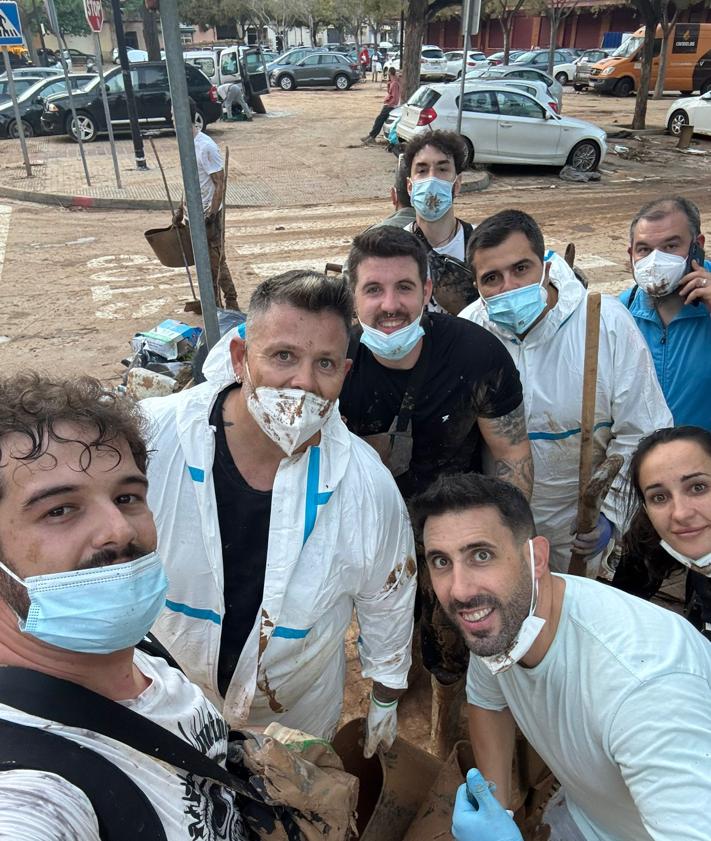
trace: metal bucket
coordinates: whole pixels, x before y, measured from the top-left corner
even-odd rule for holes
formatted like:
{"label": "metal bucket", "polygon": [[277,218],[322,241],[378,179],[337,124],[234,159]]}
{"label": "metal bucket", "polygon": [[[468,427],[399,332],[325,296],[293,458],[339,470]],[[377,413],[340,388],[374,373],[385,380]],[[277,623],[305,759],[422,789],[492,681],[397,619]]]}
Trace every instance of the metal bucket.
{"label": "metal bucket", "polygon": [[186,264],[191,267],[195,264],[189,226],[185,224],[171,224],[168,228],[150,229],[145,232],[144,236],[162,265],[173,268],[181,268]]}
{"label": "metal bucket", "polygon": [[390,751],[383,755],[379,754],[367,760],[363,755],[365,719],[359,718],[349,722],[340,729],[333,740],[333,746],[343,762],[346,771],[356,776],[360,782],[357,821],[360,841],[401,841],[441,770],[443,763],[430,754],[400,738],[396,739]]}

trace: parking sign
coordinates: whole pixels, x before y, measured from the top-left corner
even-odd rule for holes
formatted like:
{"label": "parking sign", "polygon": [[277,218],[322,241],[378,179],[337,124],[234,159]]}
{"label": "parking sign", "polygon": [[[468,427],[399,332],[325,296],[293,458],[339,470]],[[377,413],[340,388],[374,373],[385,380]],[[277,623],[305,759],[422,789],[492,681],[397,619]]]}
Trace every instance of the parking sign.
{"label": "parking sign", "polygon": [[22,34],[18,8],[16,2],[6,2],[3,0],[0,3],[0,46],[23,46],[24,42]]}

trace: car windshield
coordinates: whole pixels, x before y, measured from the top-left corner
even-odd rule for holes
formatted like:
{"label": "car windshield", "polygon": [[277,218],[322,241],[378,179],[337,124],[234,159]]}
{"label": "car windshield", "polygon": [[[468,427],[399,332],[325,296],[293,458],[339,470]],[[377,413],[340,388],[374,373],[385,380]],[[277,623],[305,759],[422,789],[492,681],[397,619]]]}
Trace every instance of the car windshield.
{"label": "car windshield", "polygon": [[622,44],[612,53],[611,57],[620,58],[629,57],[635,53],[643,43],[643,37],[633,36]]}
{"label": "car windshield", "polygon": [[48,80],[42,80],[33,84],[17,96],[18,102],[22,102],[32,98],[35,95],[42,90],[44,86],[47,85]]}
{"label": "car windshield", "polygon": [[410,98],[407,104],[423,109],[432,107],[440,97],[439,93],[433,89],[427,86],[421,86]]}
{"label": "car windshield", "polygon": [[428,49],[422,49],[422,57],[430,59],[440,59],[444,57],[443,52],[439,49]]}
{"label": "car windshield", "polygon": [[[479,68],[471,71],[467,72],[466,77],[467,79],[489,77],[492,72],[487,68]],[[503,74],[498,74],[499,77]]]}
{"label": "car windshield", "polygon": [[523,64],[530,63],[535,57],[538,54],[537,51],[527,51],[520,54],[514,59],[514,63]]}

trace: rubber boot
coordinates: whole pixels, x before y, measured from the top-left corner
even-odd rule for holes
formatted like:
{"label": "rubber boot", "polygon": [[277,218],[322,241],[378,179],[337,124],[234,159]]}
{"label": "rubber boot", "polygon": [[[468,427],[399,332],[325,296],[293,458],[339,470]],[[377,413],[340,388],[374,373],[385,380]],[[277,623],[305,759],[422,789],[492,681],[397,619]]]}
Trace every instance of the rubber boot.
{"label": "rubber boot", "polygon": [[460,716],[465,694],[465,677],[460,678],[449,684],[442,683],[433,675],[431,676],[432,700],[430,742],[430,752],[443,761],[448,757],[457,741],[461,738],[460,727]]}

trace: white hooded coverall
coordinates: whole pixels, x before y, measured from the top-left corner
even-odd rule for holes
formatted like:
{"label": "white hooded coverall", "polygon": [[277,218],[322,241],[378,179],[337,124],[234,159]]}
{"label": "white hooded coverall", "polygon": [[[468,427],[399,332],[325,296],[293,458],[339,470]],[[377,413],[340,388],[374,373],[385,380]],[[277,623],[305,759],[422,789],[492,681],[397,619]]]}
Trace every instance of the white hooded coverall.
{"label": "white hooded coverall", "polygon": [[[168,397],[146,399],[141,405],[151,424],[148,504],[156,516],[158,546],[170,581],[165,608],[152,630],[186,672],[222,710],[231,728],[277,722],[326,739],[333,735],[341,710],[345,677],[344,639],[355,607],[360,629],[358,645],[363,675],[391,688],[405,688],[410,661],[416,574],[414,542],[406,508],[393,479],[373,449],[348,431],[335,406],[321,432],[320,445],[282,460],[274,480],[263,601],[224,699],[219,695],[217,673],[224,604],[222,551],[212,473],[215,443],[209,416],[219,392],[229,384],[217,365],[218,379]],[[229,339],[212,349],[229,353]]]}
{"label": "white hooded coverall", "polygon": [[[523,389],[526,421],[534,462],[534,485],[531,505],[537,530],[551,542],[551,567],[554,571],[567,572],[574,538],[570,532],[577,510],[587,292],[563,259],[550,250],[544,258],[551,263],[550,280],[558,291],[558,302],[522,340],[489,320],[483,301],[479,299],[464,309],[460,316],[484,327],[498,337],[509,351],[519,372]],[[609,455],[620,454],[626,462],[602,505],[602,512],[622,533],[624,529],[626,476],[630,458],[641,438],[659,428],[673,426],[673,419],[662,394],[647,345],[630,314],[615,297],[602,295],[599,355],[595,415],[593,468],[599,466]]]}

